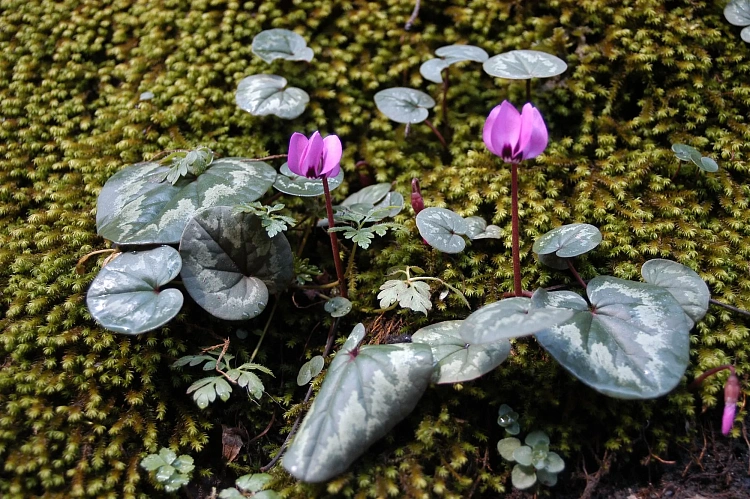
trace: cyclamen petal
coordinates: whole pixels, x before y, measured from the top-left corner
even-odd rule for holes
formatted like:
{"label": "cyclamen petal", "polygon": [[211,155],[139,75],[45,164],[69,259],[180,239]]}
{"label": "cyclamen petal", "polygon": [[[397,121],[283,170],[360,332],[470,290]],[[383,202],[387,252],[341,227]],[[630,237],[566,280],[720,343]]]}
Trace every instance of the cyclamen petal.
{"label": "cyclamen petal", "polygon": [[324,145],[320,134],[316,131],[310,138],[300,161],[301,167],[305,172],[304,175],[310,178],[317,178],[319,175]]}
{"label": "cyclamen petal", "polygon": [[548,144],[548,133],[543,119],[539,111],[529,103],[525,105],[521,114],[509,101],[504,101],[493,109],[485,122],[483,130],[483,139],[488,149],[506,162],[517,163],[525,159],[531,159],[542,153]]}
{"label": "cyclamen petal", "polygon": [[533,118],[532,119],[532,131],[529,140],[526,145],[523,159],[531,159],[536,157],[542,153],[546,148],[548,144],[548,134],[546,126],[542,117],[538,110],[532,107]]}
{"label": "cyclamen petal", "polygon": [[306,171],[301,168],[300,160],[308,143],[308,139],[302,133],[294,132],[290,140],[287,163],[290,170],[296,174],[304,176]]}
{"label": "cyclamen petal", "polygon": [[725,404],[722,420],[722,432],[725,436],[729,434],[733,426],[735,417],[736,409],[736,403]]}
{"label": "cyclamen petal", "polygon": [[336,176],[340,171],[340,162],[342,154],[342,148],[340,140],[336,135],[331,135],[323,139],[317,130],[308,140],[302,133],[295,132],[290,139],[287,165],[293,173],[310,178],[328,178]]}
{"label": "cyclamen petal", "polygon": [[328,135],[323,141],[324,144],[322,162],[322,169],[318,174],[319,176],[334,177],[340,172],[340,163],[342,155],[342,146],[339,138],[335,135]]}

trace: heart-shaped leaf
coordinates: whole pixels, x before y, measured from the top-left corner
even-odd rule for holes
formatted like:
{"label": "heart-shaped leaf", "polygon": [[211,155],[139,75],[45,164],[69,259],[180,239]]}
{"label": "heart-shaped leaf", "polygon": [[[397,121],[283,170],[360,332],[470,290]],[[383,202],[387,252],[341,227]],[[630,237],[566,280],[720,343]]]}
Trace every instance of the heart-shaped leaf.
{"label": "heart-shaped leaf", "polygon": [[437,83],[443,83],[441,72],[446,68],[452,64],[465,61],[485,62],[488,58],[488,53],[479,47],[468,45],[451,45],[438,48],[435,53],[439,57],[425,62],[420,66],[420,72],[425,79]]}
{"label": "heart-shaped leaf", "polygon": [[510,341],[504,340],[495,343],[480,345],[472,345],[460,336],[459,332],[462,321],[455,320],[437,323],[420,329],[412,335],[412,343],[425,343],[431,347],[434,361],[436,365],[432,381],[439,384],[464,382],[477,378],[496,368],[507,358],[510,352]]}
{"label": "heart-shaped leaf", "polygon": [[397,87],[380,91],[375,94],[374,100],[378,109],[390,119],[399,123],[419,123],[425,120],[429,114],[428,109],[434,107],[436,103],[428,94],[414,89],[403,87]]}
{"label": "heart-shaped leaf", "polygon": [[321,372],[324,366],[324,360],[322,356],[318,355],[313,357],[307,362],[303,364],[298,373],[297,378],[297,382],[298,386],[302,386],[308,383]]}
{"label": "heart-shaped leaf", "polygon": [[731,0],[724,9],[724,16],[730,24],[737,26],[750,26],[750,0]]}
{"label": "heart-shaped leaf", "polygon": [[443,83],[442,71],[451,65],[454,61],[451,59],[433,58],[422,63],[419,69],[421,75],[429,81],[436,83]]}
{"label": "heart-shaped leaf", "polygon": [[601,243],[602,239],[601,232],[594,225],[579,223],[575,223],[558,227],[546,233],[534,242],[533,251],[538,254],[554,254],[561,258],[569,258],[578,256],[592,250]]}
{"label": "heart-shaped leaf", "polygon": [[445,253],[460,253],[465,247],[465,240],[461,235],[465,234],[469,231],[469,227],[465,220],[461,216],[450,210],[443,208],[431,208],[421,209],[416,218],[416,223],[420,234],[429,245]]}
{"label": "heart-shaped leaf", "polygon": [[263,60],[269,63],[276,59],[283,59],[295,61],[305,61],[310,62],[314,55],[313,50],[307,46],[305,39],[297,33],[289,30],[276,28],[263,31],[256,35],[253,39],[251,48],[252,52]]}
{"label": "heart-shaped leaf", "polygon": [[[273,187],[283,193],[301,197],[313,197],[323,195],[324,191],[322,179],[309,178],[295,174],[288,167],[288,163],[285,162],[280,168],[280,174],[276,178]],[[340,169],[339,173],[334,177],[328,179],[329,191],[333,191],[342,183],[344,176],[344,170]]]}
{"label": "heart-shaped leaf", "polygon": [[652,259],[643,264],[641,271],[644,281],[651,284],[665,288],[678,302],[691,321],[690,327],[705,316],[708,309],[710,297],[710,291],[704,280],[691,269],[679,263],[662,259]]}
{"label": "heart-shaped leaf", "polygon": [[280,76],[267,74],[259,74],[246,77],[240,81],[235,97],[237,106],[255,116],[263,116],[272,114],[284,119],[294,119],[301,115],[309,101],[309,96],[304,90],[294,87],[285,88],[288,80]]}
{"label": "heart-shaped leaf", "polygon": [[99,235],[120,245],[167,244],[177,244],[187,223],[197,211],[213,206],[249,203],[259,199],[276,180],[276,171],[266,163],[251,161],[241,158],[223,158],[214,160],[202,174],[191,179],[182,177],[174,185],[163,181],[170,169],[156,162],[147,162],[128,166],[111,177],[105,184],[97,200],[96,224]]}
{"label": "heart-shaped leaf", "polygon": [[402,344],[350,347],[361,334],[354,332],[332,361],[325,379],[284,458],[283,465],[295,478],[307,482],[323,482],[346,470],[365,450],[411,412],[429,383],[433,363],[430,347],[422,344]]}
{"label": "heart-shaped leaf", "polygon": [[559,363],[581,381],[600,392],[613,397],[627,399],[643,399],[659,397],[669,392],[679,383],[689,361],[689,322],[680,305],[668,290],[655,285],[633,282],[611,277],[599,276],[588,282],[587,289],[591,309],[581,296],[568,291],[550,293],[538,289],[532,298],[534,306],[553,307],[575,311],[575,315],[566,322],[537,333],[535,338]]}
{"label": "heart-shaped leaf", "polygon": [[484,306],[471,314],[464,320],[459,331],[460,336],[472,345],[492,344],[502,340],[526,336],[567,320],[573,315],[573,311],[542,307],[532,308],[530,298],[516,297],[501,300]]}
{"label": "heart-shaped leaf", "polygon": [[346,315],[351,311],[352,307],[352,303],[347,299],[339,296],[327,301],[324,306],[325,311],[333,317],[342,317]]}
{"label": "heart-shaped leaf", "polygon": [[671,148],[677,158],[683,161],[687,161],[700,162],[701,154],[694,148],[690,146],[684,144],[676,143],[671,146]]}
{"label": "heart-shaped leaf", "polygon": [[567,64],[557,57],[547,53],[533,50],[515,50],[489,58],[483,65],[484,71],[492,76],[509,79],[549,78],[560,74],[567,69]]}
{"label": "heart-shaped leaf", "polygon": [[262,224],[261,219],[253,214],[236,212],[230,207],[215,207],[200,212],[187,224],[180,245],[180,253],[183,259],[182,277],[185,288],[198,304],[213,315],[226,320],[247,320],[260,314],[268,302],[269,293],[274,294],[283,290],[291,282],[293,275],[293,259],[291,249],[284,235],[280,233],[270,239]]}
{"label": "heart-shaped leaf", "polygon": [[535,254],[538,261],[545,265],[558,270],[565,270],[569,268],[567,259],[561,258],[553,254]]}
{"label": "heart-shaped leaf", "polygon": [[398,192],[392,191],[387,193],[384,199],[375,205],[368,215],[370,221],[379,221],[388,217],[394,217],[403,210],[404,202],[404,197]]}
{"label": "heart-shaped leaf", "polygon": [[391,183],[380,183],[378,184],[370,185],[348,196],[341,204],[343,206],[351,206],[357,204],[365,204],[374,206],[380,201],[384,199],[389,192],[391,187]]}
{"label": "heart-shaped leaf", "polygon": [[179,253],[171,247],[163,246],[151,250],[121,254],[106,265],[93,281],[87,293],[87,306],[93,318],[105,328],[115,332],[127,334],[140,334],[160,327],[173,318],[179,311],[183,303],[183,295],[178,289],[160,289],[178,275],[182,264]]}
{"label": "heart-shaped leaf", "polygon": [[488,238],[500,239],[502,236],[500,227],[493,225],[487,225],[486,221],[481,217],[477,216],[472,216],[464,219],[469,228],[466,234],[471,240],[487,239]]}

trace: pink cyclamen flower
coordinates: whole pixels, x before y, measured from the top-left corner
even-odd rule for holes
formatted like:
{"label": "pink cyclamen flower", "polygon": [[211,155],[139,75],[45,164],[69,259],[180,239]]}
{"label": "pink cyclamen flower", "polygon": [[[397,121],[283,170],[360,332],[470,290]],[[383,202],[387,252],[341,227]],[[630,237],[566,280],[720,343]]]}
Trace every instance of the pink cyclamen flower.
{"label": "pink cyclamen flower", "polygon": [[413,178],[411,183],[412,187],[411,198],[411,205],[416,215],[425,208],[420,186],[419,180],[417,178]]}
{"label": "pink cyclamen flower", "polygon": [[332,178],[340,173],[340,162],[342,155],[342,145],[337,135],[330,135],[323,139],[317,130],[309,139],[302,134],[297,132],[293,134],[290,140],[288,155],[288,167],[293,173],[310,178]]}
{"label": "pink cyclamen flower", "polygon": [[729,434],[733,426],[736,410],[736,406],[740,392],[740,385],[738,377],[732,372],[728,378],[724,387],[725,401],[724,411],[722,421],[722,433],[725,435]]}
{"label": "pink cyclamen flower", "polygon": [[485,123],[483,131],[483,140],[489,150],[504,161],[519,164],[522,160],[534,158],[543,152],[548,143],[548,134],[546,126],[540,112],[529,103],[525,104],[520,114],[512,104],[506,100],[492,110]]}

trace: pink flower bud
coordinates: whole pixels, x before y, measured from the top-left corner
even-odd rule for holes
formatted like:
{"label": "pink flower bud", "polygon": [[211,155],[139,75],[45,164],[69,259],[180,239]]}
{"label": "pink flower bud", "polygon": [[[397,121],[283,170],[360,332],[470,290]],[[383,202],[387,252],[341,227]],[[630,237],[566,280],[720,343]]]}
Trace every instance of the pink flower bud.
{"label": "pink flower bud", "polygon": [[424,209],[424,201],[421,192],[419,181],[416,177],[412,181],[411,205],[416,215],[417,214]]}
{"label": "pink flower bud", "polygon": [[485,123],[483,131],[483,139],[488,149],[494,154],[509,163],[519,163],[523,160],[534,158],[543,152],[548,143],[548,134],[546,126],[540,112],[530,103],[525,104],[520,114],[511,103],[504,101],[491,111]]}
{"label": "pink flower bud", "polygon": [[726,382],[724,389],[724,401],[725,403],[722,421],[722,432],[725,436],[731,431],[734,421],[736,410],[736,406],[741,389],[738,377],[732,371]]}
{"label": "pink flower bud", "polygon": [[309,139],[300,133],[295,132],[290,139],[288,155],[288,167],[293,173],[310,178],[332,178],[340,173],[340,162],[342,154],[342,145],[337,135],[330,135],[323,139],[317,130]]}

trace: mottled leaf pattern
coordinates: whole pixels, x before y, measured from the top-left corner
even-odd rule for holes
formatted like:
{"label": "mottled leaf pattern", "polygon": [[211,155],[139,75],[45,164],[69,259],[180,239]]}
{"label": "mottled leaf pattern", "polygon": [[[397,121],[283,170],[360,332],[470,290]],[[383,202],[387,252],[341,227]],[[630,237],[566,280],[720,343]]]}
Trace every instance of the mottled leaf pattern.
{"label": "mottled leaf pattern", "polygon": [[[295,174],[288,167],[288,163],[285,162],[280,168],[280,173],[274,182],[273,187],[283,193],[301,197],[316,197],[324,194],[323,181],[320,179],[309,178]],[[344,171],[342,168],[335,177],[328,178],[329,191],[332,191],[342,184],[344,176]]]}
{"label": "mottled leaf pattern", "polygon": [[307,46],[305,39],[297,33],[289,30],[276,28],[265,30],[257,34],[253,39],[251,49],[253,53],[257,55],[266,62],[271,62],[276,59],[283,59],[295,61],[305,61],[310,62],[314,55],[313,50]]}
{"label": "mottled leaf pattern", "polygon": [[417,226],[420,234],[429,245],[445,253],[460,253],[465,247],[465,240],[461,235],[466,234],[469,230],[469,226],[461,216],[450,210],[442,208],[425,208],[419,212],[416,218]]}
{"label": "mottled leaf pattern", "polygon": [[380,91],[375,94],[374,98],[377,108],[390,119],[399,123],[418,123],[424,121],[429,115],[428,109],[434,107],[436,103],[428,94],[414,89],[403,87],[397,87]]}
{"label": "mottled leaf pattern", "polygon": [[536,240],[533,246],[533,251],[538,254],[554,254],[558,257],[563,258],[569,258],[578,256],[592,250],[601,243],[602,239],[601,232],[594,225],[579,223],[574,223],[555,228],[546,233]]}
{"label": "mottled leaf pattern", "polygon": [[547,53],[533,50],[513,50],[490,58],[482,64],[484,71],[492,76],[509,79],[547,78],[561,74],[567,69],[567,64],[557,57]]}
{"label": "mottled leaf pattern", "polygon": [[691,269],[679,263],[662,259],[652,259],[643,264],[641,271],[644,281],[667,289],[677,301],[690,319],[690,326],[704,317],[708,309],[710,297],[710,291],[704,280]]}
{"label": "mottled leaf pattern", "polygon": [[215,316],[227,320],[245,320],[259,315],[268,303],[269,293],[274,294],[285,289],[293,278],[293,258],[290,245],[282,233],[269,238],[259,218],[251,214],[234,212],[231,207],[215,207],[201,212],[192,219],[186,228],[180,244],[180,253],[183,259],[182,279],[187,291],[199,305]]}
{"label": "mottled leaf pattern", "polygon": [[411,412],[429,383],[433,362],[430,347],[422,344],[402,344],[356,347],[360,334],[355,331],[333,360],[323,383],[283,460],[283,467],[297,479],[308,482],[323,482],[346,470],[367,448],[384,435],[397,423]]}
{"label": "mottled leaf pattern", "polygon": [[92,283],[88,291],[86,301],[92,317],[104,327],[112,331],[127,334],[139,334],[160,327],[176,316],[183,304],[183,295],[178,289],[160,289],[179,274],[182,264],[179,253],[171,247],[163,246],[149,251],[125,253],[121,254],[103,268]]}
{"label": "mottled leaf pattern", "polygon": [[247,77],[240,81],[235,96],[236,103],[242,109],[255,116],[263,116],[272,114],[284,119],[295,119],[303,113],[309,101],[309,96],[304,90],[294,87],[285,88],[288,80],[280,76],[267,74],[255,74]]}

